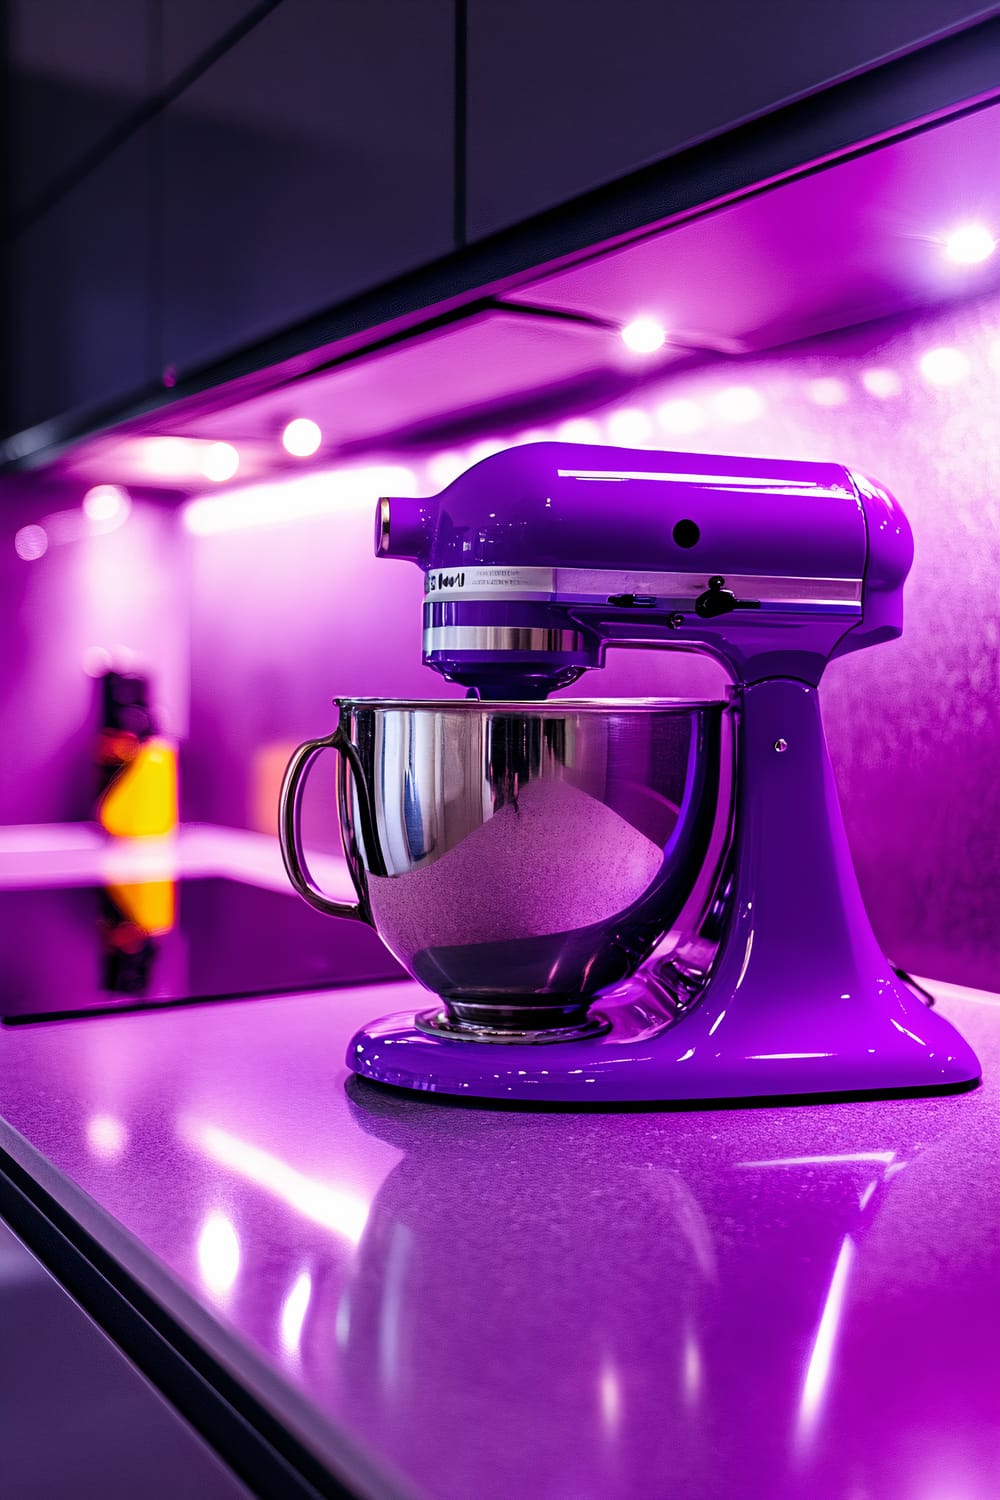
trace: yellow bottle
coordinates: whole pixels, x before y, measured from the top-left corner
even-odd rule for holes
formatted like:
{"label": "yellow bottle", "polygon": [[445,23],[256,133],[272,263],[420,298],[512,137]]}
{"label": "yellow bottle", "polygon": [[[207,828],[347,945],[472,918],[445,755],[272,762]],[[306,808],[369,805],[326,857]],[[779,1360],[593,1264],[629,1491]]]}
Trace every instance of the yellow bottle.
{"label": "yellow bottle", "polygon": [[99,738],[97,758],[100,771],[100,785],[96,810],[98,820],[109,834],[122,837],[160,837],[176,829],[178,818],[177,747],[158,733],[147,700],[147,679],[111,671],[103,677],[103,726]]}
{"label": "yellow bottle", "polygon": [[107,787],[98,802],[98,820],[109,834],[129,837],[162,836],[176,828],[178,820],[177,748],[165,740],[155,736],[137,744],[133,755]]}

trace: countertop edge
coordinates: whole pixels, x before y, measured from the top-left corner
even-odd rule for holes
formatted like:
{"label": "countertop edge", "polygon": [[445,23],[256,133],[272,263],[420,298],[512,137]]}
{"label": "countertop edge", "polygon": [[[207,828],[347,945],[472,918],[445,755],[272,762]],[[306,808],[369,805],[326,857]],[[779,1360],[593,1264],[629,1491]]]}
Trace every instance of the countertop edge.
{"label": "countertop edge", "polygon": [[[0,1154],[5,1153],[35,1185],[79,1226],[185,1334],[194,1340],[218,1365],[240,1384],[333,1476],[366,1500],[427,1500],[426,1496],[364,1451],[331,1423],[318,1420],[319,1413],[307,1400],[299,1399],[293,1387],[233,1331],[211,1315],[132,1234],[38,1150],[0,1114]],[[45,1215],[45,1205],[33,1199],[35,1210]],[[75,1250],[86,1258],[86,1248],[76,1244]]]}

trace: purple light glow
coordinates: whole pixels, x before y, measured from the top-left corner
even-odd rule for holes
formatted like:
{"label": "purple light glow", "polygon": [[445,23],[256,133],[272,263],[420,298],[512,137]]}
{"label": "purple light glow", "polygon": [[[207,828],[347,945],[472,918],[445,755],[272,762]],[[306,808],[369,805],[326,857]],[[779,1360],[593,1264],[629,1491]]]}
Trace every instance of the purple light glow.
{"label": "purple light glow", "polygon": [[649,415],[644,409],[636,407],[618,409],[610,414],[607,421],[608,435],[612,443],[625,447],[640,447],[649,442],[652,436],[653,424]]}
{"label": "purple light glow", "polygon": [[219,1211],[208,1214],[200,1231],[197,1243],[197,1260],[203,1283],[210,1292],[221,1298],[231,1291],[238,1277],[241,1257],[241,1247],[235,1227],[227,1216]]}
{"label": "purple light glow", "polygon": [[96,524],[103,530],[110,529],[125,522],[131,508],[131,502],[127,490],[117,485],[98,485],[87,491],[83,497],[82,508],[88,521]]}
{"label": "purple light glow", "polygon": [[996,241],[988,229],[982,224],[970,223],[959,227],[949,234],[945,243],[945,252],[949,259],[960,265],[977,265],[988,259],[996,249]]}
{"label": "purple light glow", "polygon": [[106,1159],[116,1159],[122,1154],[128,1143],[128,1129],[120,1119],[107,1114],[99,1114],[91,1117],[86,1121],[85,1132],[88,1146],[94,1154]]}
{"label": "purple light glow", "polygon": [[674,399],[661,403],[656,410],[656,418],[661,428],[666,432],[672,434],[684,434],[694,432],[705,424],[706,416],[702,407],[695,401],[688,399]]}
{"label": "purple light glow", "polygon": [[14,547],[18,557],[27,562],[38,560],[44,555],[48,548],[49,543],[47,534],[44,528],[39,525],[32,524],[21,528],[14,535]]}
{"label": "purple light glow", "polygon": [[506,439],[490,438],[481,441],[472,446],[465,455],[464,463],[466,467],[470,467],[501,451],[509,445]]}
{"label": "purple light glow", "polygon": [[830,377],[826,377],[810,381],[807,387],[807,393],[810,399],[815,405],[827,408],[839,407],[847,403],[849,395],[846,385],[842,380]]}
{"label": "purple light glow", "polygon": [[860,376],[861,383],[866,392],[877,399],[888,399],[899,395],[902,390],[902,382],[898,374],[894,370],[876,367],[864,370]]}
{"label": "purple light glow", "polygon": [[799,1444],[808,1442],[812,1437],[821,1413],[833,1363],[836,1340],[843,1314],[846,1287],[855,1252],[854,1243],[850,1235],[844,1235],[835,1265],[829,1289],[810,1355],[799,1406],[797,1437]]}
{"label": "purple light glow", "polygon": [[51,546],[58,546],[74,543],[80,539],[84,531],[84,518],[80,509],[74,508],[52,513],[45,518],[45,526]]}
{"label": "purple light glow", "polygon": [[560,424],[555,430],[554,435],[555,439],[559,441],[587,444],[595,444],[601,441],[600,430],[596,422],[587,418],[574,418]]}
{"label": "purple light glow", "polygon": [[302,458],[310,457],[318,451],[322,441],[322,432],[317,423],[308,418],[295,418],[285,426],[282,435],[282,445],[291,456]]}
{"label": "purple light glow", "polygon": [[201,471],[204,477],[215,483],[223,483],[234,477],[239,469],[239,453],[233,445],[225,442],[217,442],[210,445],[203,453],[200,464]]}
{"label": "purple light glow", "polygon": [[717,416],[725,422],[742,423],[753,421],[763,413],[764,405],[761,396],[751,387],[743,385],[725,388],[716,395],[712,404]]}
{"label": "purple light glow", "polygon": [[309,1271],[303,1271],[296,1279],[282,1305],[280,1320],[280,1336],[283,1349],[290,1355],[297,1354],[301,1345],[302,1332],[312,1293],[312,1279]]}
{"label": "purple light glow", "polygon": [[655,318],[644,316],[631,321],[621,329],[621,340],[631,352],[644,355],[654,353],[664,346],[666,334],[662,325]]}
{"label": "purple light glow", "polygon": [[142,440],[141,466],[152,478],[189,478],[199,470],[198,459],[200,444],[195,440],[178,437],[150,437]]}
{"label": "purple light glow", "polygon": [[435,489],[440,490],[446,487],[464,471],[465,463],[463,455],[455,451],[448,450],[434,455],[427,463],[428,480]]}
{"label": "purple light glow", "polygon": [[253,485],[231,491],[222,496],[200,496],[189,501],[181,511],[184,528],[193,535],[206,535],[333,513],[347,508],[370,507],[372,494],[406,492],[418,486],[416,476],[407,468],[387,466],[330,472],[313,472],[293,480]]}
{"label": "purple light glow", "polygon": [[[368,1216],[368,1206],[360,1196],[341,1187],[306,1174],[279,1157],[211,1123],[192,1120],[181,1120],[181,1135],[207,1157],[263,1189],[308,1221],[333,1232],[355,1245],[360,1241]],[[235,1260],[237,1270],[239,1257],[237,1241]],[[227,1247],[231,1263],[233,1258],[231,1247]],[[225,1241],[218,1235],[220,1247]]]}
{"label": "purple light glow", "polygon": [[927,351],[919,360],[920,373],[929,384],[942,387],[955,384],[966,378],[970,371],[970,362],[964,353],[955,347],[939,347]]}

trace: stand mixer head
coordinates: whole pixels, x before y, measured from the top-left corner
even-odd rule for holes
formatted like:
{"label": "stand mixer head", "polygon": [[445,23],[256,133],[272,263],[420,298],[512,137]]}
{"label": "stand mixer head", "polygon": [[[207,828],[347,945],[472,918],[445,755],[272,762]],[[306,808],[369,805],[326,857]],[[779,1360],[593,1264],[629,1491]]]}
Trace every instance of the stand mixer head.
{"label": "stand mixer head", "polygon": [[[621,980],[595,995],[577,977],[578,1026],[533,1028],[504,1019],[499,973],[479,949],[476,998],[488,1025],[462,1024],[462,993],[449,993],[395,943],[369,898],[401,836],[387,826],[385,810],[417,766],[413,755],[386,757],[401,731],[386,718],[359,737],[364,705],[345,703],[336,735],[301,746],[286,775],[282,812],[283,849],[292,883],[320,909],[371,920],[412,973],[444,995],[445,1012],[392,1016],[363,1029],[349,1046],[348,1063],[357,1072],[386,1083],[456,1094],[557,1101],[696,1100],[855,1091],[966,1088],[980,1077],[977,1059],[957,1033],[898,979],[872,934],[853,872],[819,713],[817,686],[829,659],[898,636],[913,542],[905,516],[886,489],[841,466],[543,443],[508,450],[484,460],[431,499],[383,498],[377,506],[376,554],[415,562],[425,573],[423,656],[426,664],[482,702],[460,705],[466,714],[508,722],[573,706],[547,696],[603,663],[607,648],[704,650],[729,673],[735,768],[725,836],[701,847],[703,899],[691,923],[678,926],[675,890]],[[335,903],[315,889],[302,860],[295,817],[301,780],[313,756],[326,744],[342,751],[339,812],[360,903]],[[573,755],[564,750],[524,769],[524,784],[574,778]],[[598,960],[633,916],[633,902],[602,932]],[[499,810],[491,762],[485,778],[487,825]],[[442,730],[428,753],[443,765],[450,737]],[[492,901],[486,865],[479,873],[479,903]],[[606,798],[615,774],[610,753],[598,797]],[[413,880],[412,850],[395,871]],[[418,713],[421,705],[387,705],[384,711]],[[666,871],[672,845],[664,836],[660,853]],[[653,715],[665,705],[632,708]]]}
{"label": "stand mixer head", "polygon": [[783,676],[816,685],[829,659],[901,634],[902,588],[914,554],[907,518],[886,490],[838,465],[706,456],[542,443],[507,450],[481,462],[431,500],[384,498],[378,504],[375,543],[378,556],[410,559],[425,572],[423,656],[427,666],[485,698],[536,699],[567,685],[602,662],[609,645],[701,649],[722,660],[737,685]]}

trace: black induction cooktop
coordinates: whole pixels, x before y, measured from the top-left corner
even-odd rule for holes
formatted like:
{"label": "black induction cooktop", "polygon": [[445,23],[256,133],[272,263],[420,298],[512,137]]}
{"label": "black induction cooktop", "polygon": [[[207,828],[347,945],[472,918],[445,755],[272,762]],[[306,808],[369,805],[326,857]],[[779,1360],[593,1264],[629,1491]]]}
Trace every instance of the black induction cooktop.
{"label": "black induction cooktop", "polygon": [[290,891],[286,893],[227,878],[199,877],[103,886],[39,887],[0,890],[0,1020],[9,1025],[74,1018],[202,1001],[230,999],[403,978],[403,973],[372,930],[360,922],[333,920],[314,911]]}

